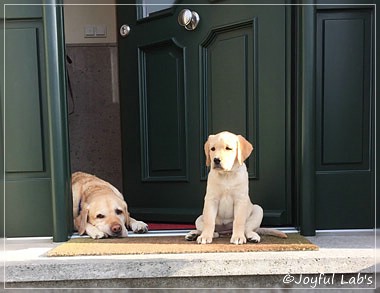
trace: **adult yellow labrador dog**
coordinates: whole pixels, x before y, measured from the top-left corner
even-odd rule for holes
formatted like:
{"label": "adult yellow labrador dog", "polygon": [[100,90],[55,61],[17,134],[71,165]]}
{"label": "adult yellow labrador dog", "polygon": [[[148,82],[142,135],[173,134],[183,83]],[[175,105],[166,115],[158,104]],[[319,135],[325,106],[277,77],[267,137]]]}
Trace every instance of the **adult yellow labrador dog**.
{"label": "adult yellow labrador dog", "polygon": [[263,216],[263,209],[258,205],[252,203],[249,196],[249,185],[247,168],[244,162],[252,152],[253,146],[242,136],[225,131],[214,135],[210,135],[204,146],[206,158],[206,165],[211,167],[208,177],[206,193],[204,200],[203,214],[197,218],[195,224],[197,230],[191,231],[184,237],[188,240],[197,240],[198,243],[203,244],[211,243],[213,238],[219,237],[219,234],[224,233],[232,232],[232,236],[230,242],[234,244],[242,244],[248,242],[260,242],[260,235],[271,235],[283,238],[287,238],[286,234],[278,230],[266,228],[260,228]]}
{"label": "adult yellow labrador dog", "polygon": [[91,237],[95,239],[106,237],[128,237],[127,227],[130,227],[134,233],[144,233],[148,231],[148,226],[144,222],[138,221],[130,217],[128,210],[127,204],[124,200],[123,195],[111,184],[93,175],[81,172],[74,172],[72,176],[73,212],[75,228],[81,236],[86,233]]}

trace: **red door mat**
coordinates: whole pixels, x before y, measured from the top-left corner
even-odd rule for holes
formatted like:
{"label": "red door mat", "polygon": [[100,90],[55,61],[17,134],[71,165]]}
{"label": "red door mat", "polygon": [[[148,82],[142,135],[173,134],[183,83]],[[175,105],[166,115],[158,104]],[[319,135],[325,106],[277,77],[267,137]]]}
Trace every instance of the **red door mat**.
{"label": "red door mat", "polygon": [[148,229],[149,231],[158,230],[193,230],[195,229],[195,225],[194,224],[190,224],[172,223],[147,223],[148,225]]}

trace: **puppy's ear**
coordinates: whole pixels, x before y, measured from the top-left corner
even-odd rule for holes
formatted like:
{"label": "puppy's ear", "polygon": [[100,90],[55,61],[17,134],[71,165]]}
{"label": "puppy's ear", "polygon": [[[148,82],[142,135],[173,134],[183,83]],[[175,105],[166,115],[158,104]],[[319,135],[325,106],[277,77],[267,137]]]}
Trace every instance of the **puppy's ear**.
{"label": "puppy's ear", "polygon": [[84,234],[86,230],[86,226],[88,221],[88,215],[89,211],[88,207],[80,211],[80,213],[79,216],[75,218],[74,223],[75,227],[78,231],[79,235],[83,235]]}
{"label": "puppy's ear", "polygon": [[211,165],[210,150],[210,138],[214,135],[210,135],[204,145],[204,150],[206,158],[206,166],[210,166]]}
{"label": "puppy's ear", "polygon": [[128,211],[128,208],[126,203],[124,203],[123,206],[124,211],[125,215],[125,224],[128,228],[130,224],[130,215]]}
{"label": "puppy's ear", "polygon": [[248,158],[251,153],[253,149],[253,148],[252,144],[247,141],[243,136],[239,135],[238,136],[238,140],[237,157],[239,164],[242,165],[244,161]]}

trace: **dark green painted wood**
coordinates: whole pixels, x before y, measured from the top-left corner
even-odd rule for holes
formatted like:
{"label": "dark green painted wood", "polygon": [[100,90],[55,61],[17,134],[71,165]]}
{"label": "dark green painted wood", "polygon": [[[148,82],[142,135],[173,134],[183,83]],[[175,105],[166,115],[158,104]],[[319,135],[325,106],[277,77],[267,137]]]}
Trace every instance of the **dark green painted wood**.
{"label": "dark green painted wood", "polygon": [[[259,146],[256,135],[259,130],[258,83],[257,64],[258,49],[257,18],[249,21],[221,27],[212,30],[205,42],[201,44],[202,52],[201,59],[204,66],[203,72],[206,73],[201,78],[203,109],[202,115],[204,119],[202,128],[204,133],[216,133],[228,129],[232,132],[242,134],[250,141],[255,143],[254,151],[247,161],[247,165],[250,178],[257,178]],[[202,176],[206,178],[207,169],[203,160],[203,172]]]}
{"label": "dark green painted wood", "polygon": [[[0,67],[5,69],[5,84],[3,84],[3,70],[1,70],[1,95],[2,123],[4,127],[5,147],[5,185],[0,189],[5,190],[5,237],[30,236],[53,236],[53,241],[65,241],[72,230],[69,163],[68,155],[65,89],[64,51],[62,7],[34,5],[5,5],[5,54],[6,63]],[[50,1],[42,3],[61,4],[61,2]],[[29,4],[29,1],[16,1],[20,4]],[[1,21],[1,32],[4,32],[3,21]],[[2,200],[1,208],[4,209]]]}
{"label": "dark green painted wood", "polygon": [[337,171],[327,173],[317,172],[316,179],[316,208],[318,212],[316,214],[316,223],[317,229],[343,229],[374,228],[375,222],[375,211],[372,174],[369,172],[357,172],[353,171],[349,173]]}
{"label": "dark green painted wood", "polygon": [[[41,21],[36,23],[31,23],[29,27],[8,26],[6,31],[5,44],[6,55],[5,64],[6,71],[5,78],[6,90],[7,98],[5,102],[5,124],[7,128],[5,135],[6,160],[5,169],[6,173],[29,172],[43,172],[45,168],[44,149],[44,139],[42,115],[41,111],[42,107],[40,83],[43,63],[39,62],[38,56],[41,56],[41,42],[36,39],[42,37],[41,31],[42,27]],[[16,67],[18,70],[11,70]]]}
{"label": "dark green painted wood", "polygon": [[337,19],[337,13],[331,14],[320,14],[319,25],[322,26],[321,38],[318,43],[323,43],[320,54],[322,54],[319,66],[323,69],[320,83],[317,87],[321,90],[318,100],[318,120],[317,124],[320,128],[317,131],[320,138],[319,142],[321,149],[317,169],[321,170],[328,165],[333,165],[334,170],[339,164],[341,169],[343,164],[348,168],[361,163],[363,169],[368,169],[369,148],[369,91],[370,39],[362,33],[368,31],[369,22],[361,18],[352,18],[347,15],[341,19]]}
{"label": "dark green painted wood", "polygon": [[372,127],[374,110],[373,87],[372,46],[373,42],[372,13],[371,9],[349,11],[336,9],[332,11],[320,10],[317,15],[317,62],[318,66],[317,79],[316,155],[316,207],[317,211],[316,224],[318,229],[351,228],[373,228],[375,224],[374,217],[374,208],[375,204],[373,183],[373,132]]}
{"label": "dark green painted wood", "polygon": [[[139,49],[140,71],[140,83],[139,87],[142,94],[140,97],[141,133],[143,133],[141,144],[143,146],[142,155],[142,177],[144,181],[186,181],[188,174],[186,131],[185,93],[184,84],[184,49],[179,46],[172,40],[160,42],[143,47]],[[156,78],[162,74],[163,67],[165,70],[165,78],[162,79]],[[165,139],[167,137],[174,137],[173,141]]]}
{"label": "dark green painted wood", "polygon": [[[0,215],[1,213],[0,220],[0,237],[5,237],[4,232],[4,217],[5,211],[4,206],[5,208],[4,186],[5,182],[4,161],[4,121],[4,86],[3,82],[0,82],[0,109],[1,107],[0,116],[0,151],[3,155],[0,158],[0,173],[1,171],[0,180]],[[3,20],[0,16],[1,25],[0,23],[0,56],[4,56],[4,29]],[[0,76],[1,80],[4,80],[4,58],[0,58]],[[0,15],[4,15],[3,5],[2,4],[0,10],[1,14]]]}
{"label": "dark green painted wood", "polygon": [[[0,180],[0,215],[1,213],[0,220],[0,237],[5,237],[4,228],[4,220],[5,208],[4,199],[5,201],[4,192],[5,177],[4,164],[4,155],[0,155],[0,173],[1,171]],[[0,150],[1,154],[4,154],[4,125],[3,121],[4,113],[3,108],[4,110],[4,84],[0,80],[0,110],[1,108],[0,115]],[[0,30],[0,56],[4,56],[4,31],[3,22],[1,19]],[[3,77],[4,67],[4,58],[0,58],[0,79],[3,80],[4,76]]]}
{"label": "dark green painted wood", "polygon": [[[378,211],[380,211],[380,200],[379,196],[380,188],[380,160],[378,157],[380,154],[380,116],[379,118],[380,112],[380,103],[377,97],[375,101],[376,107],[375,111],[376,115],[375,127],[376,131],[375,136],[376,140],[375,141],[375,147],[373,150],[375,159],[375,163],[374,165],[375,169],[374,180],[375,183],[374,190],[376,205],[376,227],[379,228],[380,226],[380,216]],[[380,22],[376,20],[376,40],[379,40],[380,36]],[[380,76],[377,71],[375,83],[376,83],[376,89],[379,89],[380,83]],[[376,69],[380,68],[380,58],[376,58]],[[380,56],[380,46],[377,45],[375,54],[378,54],[375,56]],[[377,7],[380,7],[380,0],[375,0]]]}
{"label": "dark green painted wood", "polygon": [[2,29],[5,33],[5,64],[2,64],[1,79],[1,86],[4,91],[2,95],[2,115],[4,124],[5,152],[5,188],[2,184],[5,191],[5,233],[6,237],[23,236],[52,236],[51,196],[50,191],[51,182],[49,148],[48,115],[46,86],[45,57],[42,10],[30,9],[20,9],[20,15],[15,14],[17,10],[7,10],[8,5],[5,9],[6,20],[1,22]]}
{"label": "dark green painted wood", "polygon": [[66,241],[73,231],[72,214],[71,179],[68,136],[68,129],[66,91],[65,51],[63,13],[62,1],[58,0],[46,0],[45,3],[50,5],[43,6],[45,40],[47,80],[47,95],[49,108],[50,142],[51,148],[50,150],[52,166],[51,170],[52,178],[51,183],[52,213],[53,241],[57,242]]}
{"label": "dark green painted wood", "polygon": [[[201,23],[195,31],[189,32],[177,24],[177,14],[182,7],[176,7],[160,17],[136,21],[136,10],[130,6],[117,7],[118,25],[126,23],[132,27],[129,37],[119,39],[120,79],[129,82],[122,82],[120,90],[121,95],[124,187],[125,196],[132,214],[142,219],[153,221],[163,220],[177,222],[181,221],[192,222],[201,213],[205,189],[203,144],[208,134],[223,127],[246,135],[260,152],[254,154],[257,158],[257,163],[249,164],[259,169],[252,172],[251,189],[252,200],[262,205],[266,211],[265,224],[284,225],[291,223],[291,216],[288,209],[287,175],[290,165],[287,159],[287,141],[285,136],[287,124],[286,110],[285,57],[286,8],[282,6],[254,6],[249,7],[237,6],[205,6],[189,5],[189,9],[197,10],[201,17]],[[187,183],[164,180],[153,182],[142,182],[142,167],[147,166],[144,162],[144,156],[150,155],[145,151],[141,157],[142,143],[149,142],[149,133],[143,133],[146,137],[141,140],[139,129],[142,127],[140,115],[141,107],[146,107],[137,97],[145,95],[141,80],[141,65],[137,54],[138,50],[173,38],[180,48],[184,48],[184,62],[185,116],[177,109],[179,119],[174,119],[177,126],[179,121],[185,125],[186,159],[182,164],[188,167]],[[148,77],[155,81],[150,85],[169,95],[173,95],[172,89],[178,85],[167,82],[173,74],[172,69],[165,66],[161,71],[154,69],[155,74]],[[159,130],[160,135],[165,134],[159,145],[154,137],[156,154],[168,152],[162,148],[167,144],[178,144],[178,136],[169,135],[174,130],[169,128],[167,133]],[[155,111],[153,117],[157,115],[154,121],[159,121],[159,113],[162,109],[161,117],[164,121],[172,119],[172,114],[166,117],[165,107],[152,101]],[[228,112],[226,104],[231,103],[231,115],[223,121],[223,113]],[[209,89],[214,95],[209,105]],[[175,106],[166,104],[171,114]],[[119,3],[134,3],[131,1],[119,1]],[[217,35],[213,44],[212,33]],[[161,95],[162,102],[169,98]],[[181,65],[176,75],[181,75]],[[210,56],[215,59],[204,62]],[[244,64],[247,60],[253,64]]]}
{"label": "dark green painted wood", "polygon": [[[314,153],[315,145],[314,141],[315,123],[315,7],[311,5],[297,7],[298,16],[297,33],[297,62],[298,66],[297,71],[297,93],[299,112],[299,124],[298,128],[299,144],[299,156],[297,164],[298,168],[297,173],[298,178],[299,206],[299,219],[300,231],[302,235],[309,236],[315,235],[315,172],[315,160]],[[313,1],[305,1],[305,4],[313,4]]]}
{"label": "dark green painted wood", "polygon": [[51,236],[53,231],[51,223],[52,215],[52,201],[50,196],[51,190],[50,178],[45,179],[31,179],[27,181],[15,180],[11,180],[7,181],[5,191],[5,204],[6,208],[5,215],[5,221],[6,225],[5,230],[7,237],[26,237]]}
{"label": "dark green painted wood", "polygon": [[3,18],[4,12],[5,9],[5,15],[7,19],[26,19],[41,18],[42,14],[42,5],[41,7],[42,0],[33,1],[25,0],[2,0],[0,3],[0,18]]}
{"label": "dark green painted wood", "polygon": [[[206,70],[211,74],[206,76],[208,88],[207,96],[209,113],[208,114],[208,122],[209,132],[214,133],[221,131],[225,129],[229,129],[233,132],[246,133],[246,128],[247,116],[247,112],[254,107],[247,108],[248,102],[252,96],[253,87],[251,82],[247,81],[247,77],[253,77],[253,51],[253,42],[252,23],[248,28],[236,29],[231,32],[219,32],[211,42],[206,49],[205,56],[208,66]],[[235,112],[235,116],[230,114]],[[237,57],[236,52],[240,53]]]}

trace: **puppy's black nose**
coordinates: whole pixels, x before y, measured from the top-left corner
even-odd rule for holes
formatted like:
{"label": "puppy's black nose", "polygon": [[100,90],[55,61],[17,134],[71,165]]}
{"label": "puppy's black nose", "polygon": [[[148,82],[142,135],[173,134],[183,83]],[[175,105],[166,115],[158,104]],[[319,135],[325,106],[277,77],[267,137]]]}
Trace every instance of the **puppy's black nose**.
{"label": "puppy's black nose", "polygon": [[219,158],[214,158],[214,163],[217,165],[219,165],[221,161]]}

